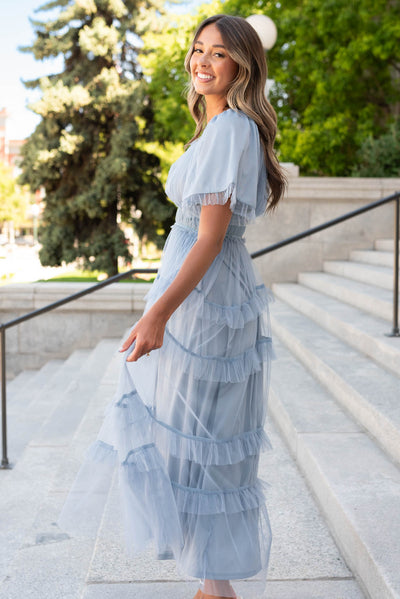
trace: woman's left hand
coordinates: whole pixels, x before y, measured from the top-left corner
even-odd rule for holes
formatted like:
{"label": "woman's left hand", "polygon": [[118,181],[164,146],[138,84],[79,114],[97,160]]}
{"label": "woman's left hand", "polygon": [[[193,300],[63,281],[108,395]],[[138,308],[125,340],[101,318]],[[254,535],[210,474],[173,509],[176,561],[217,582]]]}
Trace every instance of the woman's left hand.
{"label": "woman's left hand", "polygon": [[135,340],[135,344],[133,350],[127,358],[127,362],[132,362],[147,354],[152,350],[160,348],[163,342],[166,321],[158,315],[153,312],[151,307],[135,325],[128,337],[124,342],[119,351],[122,352],[127,351]]}

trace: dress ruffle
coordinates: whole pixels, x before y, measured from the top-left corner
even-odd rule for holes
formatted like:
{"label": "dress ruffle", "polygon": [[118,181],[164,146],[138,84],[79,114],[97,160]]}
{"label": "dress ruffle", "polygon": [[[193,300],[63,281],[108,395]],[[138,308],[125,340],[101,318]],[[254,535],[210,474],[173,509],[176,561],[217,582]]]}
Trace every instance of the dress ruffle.
{"label": "dress ruffle", "polygon": [[264,490],[268,487],[267,483],[259,479],[254,486],[218,491],[201,490],[183,486],[173,482],[172,484],[178,509],[178,511],[191,514],[204,515],[218,514],[222,513],[231,514],[252,510],[260,507],[265,501]]}
{"label": "dress ruffle", "polygon": [[[272,293],[262,284],[254,287],[251,296],[240,304],[236,305],[225,305],[216,303],[208,300],[202,289],[197,287],[192,291],[187,301],[188,311],[197,313],[197,317],[205,321],[213,322],[217,325],[225,325],[233,329],[242,329],[247,323],[257,319],[262,313],[268,310],[269,304],[273,299]],[[151,301],[157,297],[166,290],[173,280],[160,277],[158,283],[157,288],[151,289],[145,298]],[[186,305],[184,305],[182,310],[186,310]]]}
{"label": "dress ruffle", "polygon": [[182,202],[182,207],[188,207],[198,205],[202,206],[215,205],[225,205],[229,199],[234,199],[231,202],[231,208],[233,213],[249,222],[254,221],[256,216],[255,207],[248,204],[237,199],[235,195],[236,187],[234,182],[232,182],[224,189],[220,191],[209,193],[195,193],[184,198]]}
{"label": "dress ruffle", "polygon": [[267,435],[263,429],[247,432],[228,440],[216,440],[197,436],[190,437],[164,424],[160,425],[157,434],[157,443],[161,449],[164,455],[170,455],[194,462],[205,466],[214,465],[230,465],[238,463],[250,456],[256,455],[261,452],[271,449],[272,447]]}
{"label": "dress ruffle", "polygon": [[248,349],[242,353],[233,357],[228,357],[202,356],[194,353],[186,348],[165,328],[164,344],[168,346],[169,355],[171,361],[179,364],[180,369],[197,379],[200,379],[224,383],[225,382],[235,383],[243,381],[252,374],[261,370],[262,363],[275,358],[271,337],[260,337],[256,342],[255,346]]}
{"label": "dress ruffle", "polygon": [[215,465],[233,465],[272,447],[264,428],[246,432],[229,439],[215,439],[207,437],[188,435],[156,419],[151,408],[145,405],[136,390],[126,394],[109,406],[99,437],[88,449],[87,457],[95,462],[116,462],[117,456],[120,464],[135,464],[139,471],[146,472],[160,467],[158,448],[163,455],[169,455],[206,466]]}

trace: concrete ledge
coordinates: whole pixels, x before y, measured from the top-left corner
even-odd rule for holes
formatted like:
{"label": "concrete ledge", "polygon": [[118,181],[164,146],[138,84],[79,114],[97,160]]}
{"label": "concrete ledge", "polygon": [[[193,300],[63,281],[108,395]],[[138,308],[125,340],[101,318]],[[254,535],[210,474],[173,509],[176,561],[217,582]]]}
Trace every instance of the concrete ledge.
{"label": "concrete ledge", "polygon": [[[22,370],[39,368],[51,358],[66,358],[72,351],[82,348],[93,348],[103,337],[121,337],[127,328],[133,325],[140,316],[145,306],[145,296],[152,283],[116,283],[19,325],[7,331],[7,377],[12,378]],[[0,287],[0,321],[6,322],[91,286],[85,283],[21,283]]]}
{"label": "concrete ledge", "polygon": [[[289,177],[287,194],[273,213],[268,213],[247,228],[246,241],[249,251],[255,251],[363,206],[400,190],[400,178],[377,179],[373,178]],[[298,271],[321,271],[324,260],[346,260],[352,250],[372,248],[375,238],[393,238],[393,219],[394,207],[392,203],[361,215],[281,249],[256,259],[255,263],[264,281],[270,286],[273,282],[296,281]]]}

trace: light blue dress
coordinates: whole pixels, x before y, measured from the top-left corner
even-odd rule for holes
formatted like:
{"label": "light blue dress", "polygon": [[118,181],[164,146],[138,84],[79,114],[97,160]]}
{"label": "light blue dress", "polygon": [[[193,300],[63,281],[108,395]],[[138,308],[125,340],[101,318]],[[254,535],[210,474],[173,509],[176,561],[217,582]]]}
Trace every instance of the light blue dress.
{"label": "light blue dress", "polygon": [[229,109],[211,119],[203,133],[171,167],[166,188],[168,196],[178,207],[176,219],[166,242],[158,275],[147,296],[146,310],[156,301],[173,280],[196,239],[201,205],[225,204],[229,197],[232,216],[222,249],[200,282],[168,320],[162,347],[134,363],[124,363],[117,392],[107,411],[97,440],[92,444],[58,520],[59,525],[68,531],[79,521],[81,534],[101,512],[113,469],[118,465],[120,491],[124,513],[124,527],[128,551],[133,554],[153,544],[158,558],[174,558],[181,573],[203,579],[244,579],[265,573],[268,564],[271,535],[264,494],[266,485],[257,476],[260,451],[270,447],[264,428],[272,350],[268,313],[269,294],[254,269],[243,239],[246,224],[265,212],[267,198],[265,164],[256,124],[243,113]]}

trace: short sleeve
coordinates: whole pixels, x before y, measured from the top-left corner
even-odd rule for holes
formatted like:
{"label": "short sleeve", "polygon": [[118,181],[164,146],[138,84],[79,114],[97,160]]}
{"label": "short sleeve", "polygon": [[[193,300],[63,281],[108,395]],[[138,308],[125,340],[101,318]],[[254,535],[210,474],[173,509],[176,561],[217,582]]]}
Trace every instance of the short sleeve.
{"label": "short sleeve", "polygon": [[205,205],[216,204],[225,204],[230,197],[230,207],[233,213],[245,217],[246,221],[251,221],[265,210],[267,198],[266,188],[267,184],[265,163],[257,126],[253,120],[243,113],[230,109],[215,116],[207,125],[201,137],[195,144],[189,171],[185,174],[181,199],[182,206],[197,204]]}

